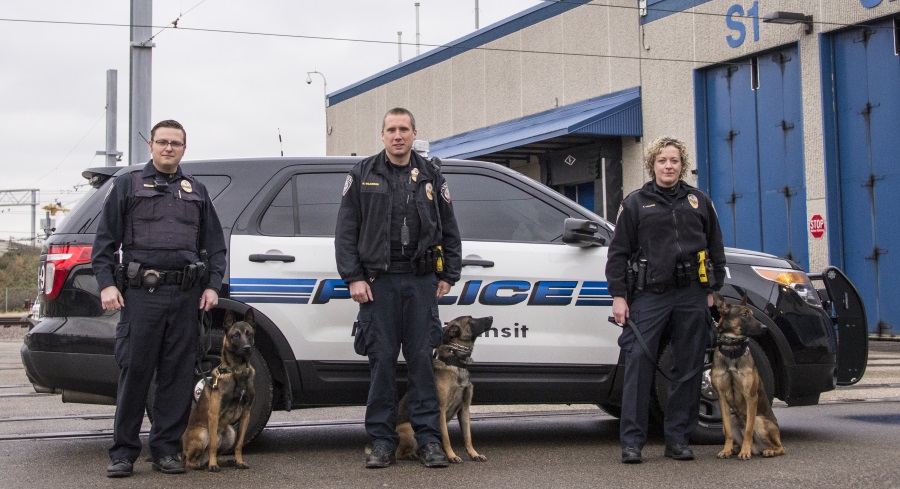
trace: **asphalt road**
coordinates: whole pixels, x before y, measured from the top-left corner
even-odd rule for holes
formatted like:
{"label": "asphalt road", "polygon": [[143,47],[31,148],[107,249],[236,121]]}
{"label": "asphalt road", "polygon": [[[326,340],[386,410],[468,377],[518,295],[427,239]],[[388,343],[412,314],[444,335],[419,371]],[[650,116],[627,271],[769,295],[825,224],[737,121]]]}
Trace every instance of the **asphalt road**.
{"label": "asphalt road", "polygon": [[[619,463],[618,422],[592,406],[478,406],[472,430],[476,449],[489,458],[483,463],[470,461],[444,469],[426,469],[414,461],[402,461],[388,469],[368,470],[363,467],[363,449],[368,440],[361,423],[362,407],[316,409],[274,414],[269,427],[244,453],[250,470],[225,467],[218,475],[199,470],[172,477],[155,473],[142,455],[131,478],[115,480],[105,478],[112,407],[61,403],[58,396],[35,396],[25,378],[18,356],[19,341],[0,341],[0,488],[64,487],[267,487],[358,488],[374,487],[497,488],[664,487],[681,488],[716,487],[738,488],[779,487],[900,487],[900,343],[876,343],[871,350],[868,371],[860,384],[825,394],[819,406],[787,408],[776,402],[776,409],[787,454],[782,457],[744,461],[715,459],[720,446],[694,446],[698,460],[680,463],[663,457],[663,440],[654,437],[644,449],[644,464],[629,466]],[[98,436],[25,440],[20,435],[73,432]],[[461,439],[454,423],[450,435],[458,451],[463,452]]]}

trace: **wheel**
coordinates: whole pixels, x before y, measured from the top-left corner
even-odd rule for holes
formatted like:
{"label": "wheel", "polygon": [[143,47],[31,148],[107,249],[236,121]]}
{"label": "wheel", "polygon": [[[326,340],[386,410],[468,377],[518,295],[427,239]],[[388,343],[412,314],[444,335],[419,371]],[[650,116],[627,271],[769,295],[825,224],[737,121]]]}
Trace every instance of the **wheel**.
{"label": "wheel", "polygon": [[[712,385],[709,367],[703,371],[700,394],[699,415],[697,426],[691,436],[691,442],[698,444],[719,444],[724,442],[721,411],[719,405],[718,396]],[[774,374],[771,365],[763,350],[755,340],[751,339],[749,347],[767,395],[771,402],[773,398],[775,385]],[[662,426],[665,409],[668,399],[669,381],[657,373],[651,394],[651,418],[658,426]],[[659,365],[662,370],[668,372],[672,362],[672,345],[667,345],[660,356]]]}
{"label": "wheel", "polygon": [[[254,383],[255,389],[255,397],[251,409],[251,414],[244,445],[250,444],[266,426],[272,411],[272,378],[268,366],[259,351],[254,347],[251,354],[250,363],[256,374]],[[213,334],[213,349],[206,358],[213,367],[217,366],[220,359],[222,333],[216,330]],[[146,413],[152,424],[152,408],[155,398],[156,380],[154,376],[148,395],[146,406]],[[197,387],[201,389],[204,379],[196,377],[195,398],[198,392]],[[237,423],[233,426],[237,429]]]}

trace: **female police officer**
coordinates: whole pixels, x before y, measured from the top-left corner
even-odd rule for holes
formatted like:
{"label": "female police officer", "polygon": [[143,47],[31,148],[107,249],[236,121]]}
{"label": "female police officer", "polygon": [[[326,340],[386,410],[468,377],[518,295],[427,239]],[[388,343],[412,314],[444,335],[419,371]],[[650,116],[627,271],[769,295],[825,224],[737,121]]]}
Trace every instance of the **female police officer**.
{"label": "female police officer", "polygon": [[[674,367],[664,424],[665,456],[678,460],[693,460],[693,454],[686,441],[697,422],[701,375],[699,371],[687,380],[679,381],[684,375],[702,364],[708,340],[707,315],[712,303],[712,291],[719,289],[723,283],[725,258],[721,234],[715,210],[708,195],[682,181],[690,168],[685,143],[674,138],[664,137],[651,143],[646,154],[646,168],[652,180],[626,197],[622,204],[608,255],[606,270],[609,290],[614,299],[613,315],[620,325],[631,317],[655,360],[662,334],[669,328],[674,356]],[[654,377],[654,362],[642,349],[632,328],[625,326],[618,343],[626,355],[620,431],[623,463],[641,463],[641,449],[646,441],[651,384]],[[628,289],[625,272],[632,262],[637,264],[639,282],[630,305],[626,300]],[[700,273],[711,262],[713,270]]]}

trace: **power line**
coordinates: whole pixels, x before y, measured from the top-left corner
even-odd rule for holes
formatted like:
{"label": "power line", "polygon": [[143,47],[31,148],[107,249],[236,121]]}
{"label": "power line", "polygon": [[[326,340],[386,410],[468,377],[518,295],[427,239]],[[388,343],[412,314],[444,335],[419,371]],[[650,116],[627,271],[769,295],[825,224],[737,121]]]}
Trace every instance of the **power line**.
{"label": "power line", "polygon": [[48,176],[56,171],[81,144],[93,130],[99,122],[105,118],[105,114],[102,114],[80,139],[69,151],[56,166],[34,181],[33,186]]}
{"label": "power line", "polygon": [[[419,44],[424,47],[466,50],[480,50],[485,51],[570,56],[596,58],[653,61],[688,63],[715,64],[745,64],[724,62],[720,60],[711,60],[653,57],[601,54],[530,50],[479,46],[475,47],[446,44]],[[253,36],[311,40],[347,42],[396,46],[398,42],[394,40],[381,40],[296,34],[272,33],[253,31],[188,27],[177,27],[178,30],[184,31],[219,34],[229,34]],[[18,19],[0,18],[0,22],[11,22],[64,25],[98,27],[133,27],[129,24],[90,22],[62,21],[27,19]],[[728,14],[721,14],[702,12],[689,12],[649,7],[647,9],[688,15],[702,15],[728,18]],[[619,6],[604,4],[579,4],[578,5],[610,8],[637,9],[638,7]],[[842,27],[851,27],[859,24],[815,21],[814,23]],[[169,26],[135,26],[153,28],[170,29]],[[554,1],[558,3],[575,3],[562,0],[540,0],[544,1]],[[412,46],[416,43],[400,42],[401,45]]]}

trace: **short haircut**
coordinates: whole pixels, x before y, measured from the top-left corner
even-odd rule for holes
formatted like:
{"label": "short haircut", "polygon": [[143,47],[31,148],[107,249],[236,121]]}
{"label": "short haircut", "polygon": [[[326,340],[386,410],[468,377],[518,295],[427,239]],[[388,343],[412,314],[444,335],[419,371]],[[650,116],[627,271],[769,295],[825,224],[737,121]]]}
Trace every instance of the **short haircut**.
{"label": "short haircut", "polygon": [[386,118],[390,115],[407,115],[410,120],[412,130],[416,130],[415,118],[411,112],[407,109],[399,107],[394,107],[396,108],[391,109],[384,115],[383,120],[382,127],[382,131],[384,130]]}
{"label": "short haircut", "polygon": [[186,144],[186,132],[183,126],[178,122],[174,120],[163,120],[154,125],[151,131],[151,140],[155,140],[155,133],[158,128],[172,128],[180,130],[183,134],[184,139],[183,143]]}
{"label": "short haircut", "polygon": [[651,142],[646,152],[645,161],[645,167],[651,179],[655,179],[654,165],[657,157],[665,147],[672,146],[678,149],[682,164],[682,167],[679,179],[684,179],[688,173],[690,168],[690,164],[689,155],[685,143],[678,139],[668,136],[663,136]]}

